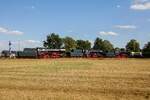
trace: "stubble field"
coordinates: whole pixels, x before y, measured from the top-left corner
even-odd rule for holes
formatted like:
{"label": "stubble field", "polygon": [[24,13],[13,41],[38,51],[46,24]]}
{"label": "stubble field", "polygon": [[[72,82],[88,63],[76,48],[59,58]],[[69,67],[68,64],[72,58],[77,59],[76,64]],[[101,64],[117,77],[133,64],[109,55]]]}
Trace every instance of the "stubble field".
{"label": "stubble field", "polygon": [[49,59],[45,60],[33,59],[16,59],[12,60],[8,59],[1,59],[0,62],[0,100],[150,100],[150,59],[82,59]]}

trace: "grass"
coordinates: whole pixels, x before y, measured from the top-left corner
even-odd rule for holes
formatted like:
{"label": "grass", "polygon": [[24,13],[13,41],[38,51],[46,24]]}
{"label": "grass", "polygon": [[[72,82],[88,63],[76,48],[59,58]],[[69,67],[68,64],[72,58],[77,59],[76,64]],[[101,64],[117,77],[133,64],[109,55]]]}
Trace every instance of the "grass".
{"label": "grass", "polygon": [[150,100],[150,59],[104,59],[55,59],[42,60],[36,59],[12,59],[14,60],[6,59],[1,59],[0,62],[0,100]]}

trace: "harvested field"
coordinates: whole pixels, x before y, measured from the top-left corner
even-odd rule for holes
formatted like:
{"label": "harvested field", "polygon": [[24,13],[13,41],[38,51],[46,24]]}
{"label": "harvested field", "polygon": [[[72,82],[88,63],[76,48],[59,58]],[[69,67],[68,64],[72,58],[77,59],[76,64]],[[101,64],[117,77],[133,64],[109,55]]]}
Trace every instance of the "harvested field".
{"label": "harvested field", "polygon": [[150,100],[150,59],[80,59],[76,59],[49,59],[45,60],[33,59],[11,59],[13,60],[5,59],[1,59],[0,62],[0,100]]}

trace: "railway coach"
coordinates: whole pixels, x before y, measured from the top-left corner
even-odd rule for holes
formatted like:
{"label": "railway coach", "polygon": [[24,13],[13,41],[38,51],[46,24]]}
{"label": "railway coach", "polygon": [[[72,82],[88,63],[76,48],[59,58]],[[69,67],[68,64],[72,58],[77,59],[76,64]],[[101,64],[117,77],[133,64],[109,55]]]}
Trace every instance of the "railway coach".
{"label": "railway coach", "polygon": [[39,47],[35,48],[26,48],[22,51],[18,51],[17,54],[17,58],[40,58],[38,59],[43,58],[58,58],[63,57],[65,53],[65,49],[51,49]]}

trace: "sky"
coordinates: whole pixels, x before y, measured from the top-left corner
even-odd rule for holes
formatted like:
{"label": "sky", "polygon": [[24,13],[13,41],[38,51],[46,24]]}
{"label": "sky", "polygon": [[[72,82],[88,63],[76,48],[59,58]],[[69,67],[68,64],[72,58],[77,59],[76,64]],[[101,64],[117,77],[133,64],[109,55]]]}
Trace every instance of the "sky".
{"label": "sky", "polygon": [[77,39],[81,39],[88,40],[93,43],[97,36],[98,37],[108,40],[113,43],[115,47],[125,47],[126,43],[131,39],[135,39],[139,41],[141,48],[150,40],[150,0],[0,0],[0,51],[8,48],[8,41],[11,41],[13,50],[21,50],[26,47],[41,47],[43,42],[46,38],[47,35],[54,32],[54,33],[58,34],[62,37],[68,36],[72,37],[77,40]]}

